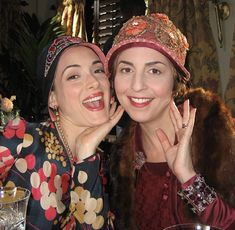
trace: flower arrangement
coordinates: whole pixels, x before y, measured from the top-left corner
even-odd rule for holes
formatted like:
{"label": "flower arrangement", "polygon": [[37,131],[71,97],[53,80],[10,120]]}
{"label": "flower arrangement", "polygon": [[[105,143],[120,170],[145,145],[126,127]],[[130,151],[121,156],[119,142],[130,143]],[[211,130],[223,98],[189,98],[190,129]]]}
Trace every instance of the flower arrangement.
{"label": "flower arrangement", "polygon": [[0,130],[2,130],[5,125],[11,120],[12,120],[18,116],[19,116],[19,110],[14,108],[14,106],[13,101],[16,100],[16,96],[11,96],[10,99],[6,97],[2,97],[1,93],[0,96]]}

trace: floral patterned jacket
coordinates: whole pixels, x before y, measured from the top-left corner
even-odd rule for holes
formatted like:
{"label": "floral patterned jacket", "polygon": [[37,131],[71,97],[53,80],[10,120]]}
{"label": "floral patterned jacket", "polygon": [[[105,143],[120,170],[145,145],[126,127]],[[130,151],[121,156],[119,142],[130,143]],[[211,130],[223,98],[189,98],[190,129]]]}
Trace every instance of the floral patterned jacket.
{"label": "floral patterned jacket", "polygon": [[0,186],[19,186],[29,189],[31,193],[27,211],[27,229],[106,229],[110,229],[108,217],[108,207],[107,196],[104,191],[102,181],[102,176],[100,172],[101,162],[101,152],[95,154],[81,163],[71,165],[67,154],[61,140],[53,123],[49,120],[43,123],[29,123],[22,119],[17,118],[8,123],[4,130],[0,134]]}

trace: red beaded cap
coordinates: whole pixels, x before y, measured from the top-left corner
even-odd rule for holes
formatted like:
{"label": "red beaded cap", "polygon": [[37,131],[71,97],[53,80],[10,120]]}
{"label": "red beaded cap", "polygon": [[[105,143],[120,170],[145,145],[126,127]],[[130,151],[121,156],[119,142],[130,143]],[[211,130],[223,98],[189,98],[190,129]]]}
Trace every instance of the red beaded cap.
{"label": "red beaded cap", "polygon": [[154,14],[142,16],[136,16],[126,22],[123,26],[114,40],[114,44],[107,54],[106,67],[107,71],[111,73],[111,67],[113,62],[118,54],[119,53],[124,50],[131,47],[148,47],[156,50],[160,52],[164,55],[173,63],[177,70],[183,73],[184,77],[188,79],[190,76],[190,74],[184,66],[185,63],[186,53],[189,47],[189,45],[186,38],[167,16],[167,15],[159,13],[154,13]]}

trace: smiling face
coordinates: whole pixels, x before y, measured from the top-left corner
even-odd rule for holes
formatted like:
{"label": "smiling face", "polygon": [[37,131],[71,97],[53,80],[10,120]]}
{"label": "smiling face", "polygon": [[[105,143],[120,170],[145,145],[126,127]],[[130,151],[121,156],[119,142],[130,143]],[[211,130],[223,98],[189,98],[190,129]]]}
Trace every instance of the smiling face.
{"label": "smiling face", "polygon": [[98,56],[89,48],[82,46],[73,46],[64,51],[59,59],[55,73],[54,88],[49,97],[49,105],[51,108],[58,107],[60,116],[66,120],[81,127],[89,127],[101,124],[109,119],[108,115],[109,113],[110,89],[109,81],[104,72],[103,65]]}
{"label": "smiling face", "polygon": [[131,118],[136,121],[141,123],[154,121],[166,114],[169,116],[169,104],[172,98],[172,91],[174,84],[174,68],[170,61],[158,51],[144,47],[134,47],[125,50],[119,54],[115,62],[115,72],[114,85],[116,94],[119,101]]}

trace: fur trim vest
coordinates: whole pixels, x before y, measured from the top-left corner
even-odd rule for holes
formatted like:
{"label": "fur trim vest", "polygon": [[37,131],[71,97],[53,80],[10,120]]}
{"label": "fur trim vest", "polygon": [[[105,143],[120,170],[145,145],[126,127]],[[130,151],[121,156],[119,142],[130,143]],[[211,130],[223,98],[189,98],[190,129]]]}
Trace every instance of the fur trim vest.
{"label": "fur trim vest", "polygon": [[[189,99],[191,106],[197,108],[196,119],[192,137],[192,156],[193,162],[196,172],[201,173],[204,177],[208,185],[214,188],[217,193],[231,206],[235,207],[234,193],[235,183],[235,129],[234,122],[229,111],[218,96],[200,88],[189,90],[183,100]],[[112,152],[110,165],[111,181],[111,208],[115,215],[116,228],[122,230],[131,230],[136,229],[134,226],[134,200],[135,178],[135,171],[133,166],[135,146],[134,134],[136,123],[132,121],[115,145]]]}

